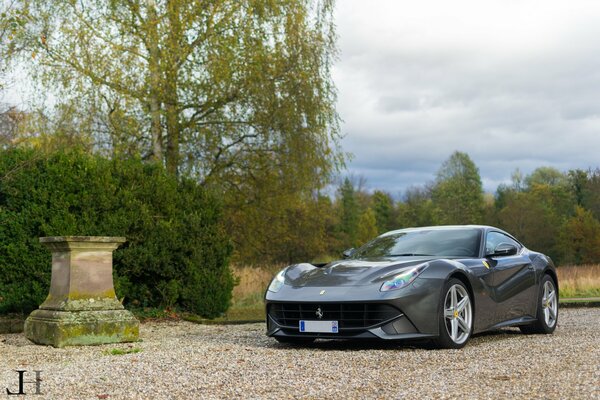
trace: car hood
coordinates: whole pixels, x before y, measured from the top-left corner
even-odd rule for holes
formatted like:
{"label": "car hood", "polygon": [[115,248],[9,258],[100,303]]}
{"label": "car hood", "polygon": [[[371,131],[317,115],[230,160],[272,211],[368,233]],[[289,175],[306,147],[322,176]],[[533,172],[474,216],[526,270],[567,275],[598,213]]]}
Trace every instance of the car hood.
{"label": "car hood", "polygon": [[432,260],[432,257],[399,257],[392,259],[358,260],[343,260],[332,262],[322,267],[318,267],[307,263],[291,265],[286,269],[285,276],[286,284],[295,287],[334,286],[358,286],[374,284],[380,284],[384,281],[409,268],[426,262]]}

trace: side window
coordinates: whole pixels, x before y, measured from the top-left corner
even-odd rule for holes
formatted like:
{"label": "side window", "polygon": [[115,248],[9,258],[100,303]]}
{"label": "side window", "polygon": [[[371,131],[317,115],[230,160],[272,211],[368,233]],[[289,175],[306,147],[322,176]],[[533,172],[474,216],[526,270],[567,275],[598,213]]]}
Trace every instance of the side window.
{"label": "side window", "polygon": [[517,242],[508,236],[499,232],[495,232],[491,231],[493,232],[488,232],[486,240],[485,254],[492,254],[498,245],[502,243],[508,243],[513,245],[520,249],[522,246]]}

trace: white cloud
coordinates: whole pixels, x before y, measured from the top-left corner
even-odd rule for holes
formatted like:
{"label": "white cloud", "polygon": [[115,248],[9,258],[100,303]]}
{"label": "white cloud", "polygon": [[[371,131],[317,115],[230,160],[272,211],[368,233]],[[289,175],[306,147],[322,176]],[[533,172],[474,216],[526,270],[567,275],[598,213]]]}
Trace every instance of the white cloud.
{"label": "white cloud", "polygon": [[508,180],[512,171],[518,167],[526,173],[541,165],[551,165],[561,169],[596,167],[600,165],[596,152],[600,145],[600,44],[596,39],[600,34],[600,3],[578,0],[570,1],[423,1],[417,2],[338,0],[337,20],[341,58],[334,70],[334,78],[339,90],[339,112],[344,121],[345,149],[355,154],[349,170],[366,176],[371,187],[394,191],[432,179],[441,162],[455,150],[467,151],[479,167],[486,190],[494,190],[498,183]]}

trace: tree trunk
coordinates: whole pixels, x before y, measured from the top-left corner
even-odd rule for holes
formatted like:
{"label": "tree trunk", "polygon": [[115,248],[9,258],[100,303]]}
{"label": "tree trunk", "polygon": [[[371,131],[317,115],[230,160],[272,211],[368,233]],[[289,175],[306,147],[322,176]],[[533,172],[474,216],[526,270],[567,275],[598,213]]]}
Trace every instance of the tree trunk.
{"label": "tree trunk", "polygon": [[152,152],[152,159],[157,162],[162,162],[163,155],[162,144],[162,136],[161,115],[160,102],[157,96],[151,96],[150,102],[151,122],[151,130]]}
{"label": "tree trunk", "polygon": [[167,54],[165,65],[164,90],[163,94],[165,99],[165,116],[167,136],[166,163],[167,171],[171,174],[177,175],[180,162],[180,138],[181,126],[179,120],[179,112],[178,108],[179,104],[178,92],[179,58],[181,55],[182,30],[178,2],[172,0],[167,2],[167,10],[169,25]]}
{"label": "tree trunk", "polygon": [[152,159],[157,162],[162,162],[163,156],[162,134],[161,115],[160,86],[161,82],[160,59],[158,25],[158,19],[155,0],[147,0],[148,14],[148,38],[146,45],[149,55],[149,103],[151,118],[151,123]]}
{"label": "tree trunk", "polygon": [[167,146],[166,163],[167,171],[171,174],[178,175],[179,159],[179,147],[180,125],[178,119],[179,117],[176,106],[172,104],[167,104],[165,108],[166,112],[167,138]]}

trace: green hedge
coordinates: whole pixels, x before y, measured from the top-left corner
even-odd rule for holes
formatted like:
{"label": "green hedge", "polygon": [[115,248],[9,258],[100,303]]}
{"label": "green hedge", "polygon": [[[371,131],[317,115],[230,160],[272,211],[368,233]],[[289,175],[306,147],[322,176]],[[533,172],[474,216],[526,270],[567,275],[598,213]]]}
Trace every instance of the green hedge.
{"label": "green hedge", "polygon": [[138,159],[112,160],[75,151],[46,155],[27,150],[0,150],[0,313],[32,311],[43,301],[48,292],[51,270],[50,252],[40,245],[38,238],[44,236],[75,235],[126,236],[128,242],[114,253],[115,287],[119,298],[124,298],[126,303],[142,307],[176,307],[210,318],[224,313],[230,303],[234,280],[228,267],[231,244],[221,224],[221,207],[217,199],[192,181],[169,176],[161,166],[145,163]]}

